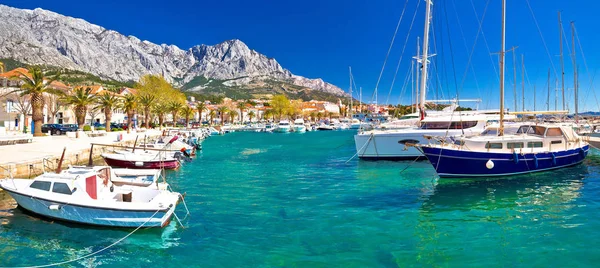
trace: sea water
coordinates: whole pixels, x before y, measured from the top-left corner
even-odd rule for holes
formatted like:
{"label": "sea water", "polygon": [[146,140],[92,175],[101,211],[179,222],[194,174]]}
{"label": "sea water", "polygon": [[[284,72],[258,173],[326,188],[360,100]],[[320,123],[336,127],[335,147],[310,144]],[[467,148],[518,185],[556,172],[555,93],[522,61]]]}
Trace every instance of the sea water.
{"label": "sea water", "polygon": [[[548,267],[599,266],[600,225],[600,157],[591,154],[582,165],[556,171],[498,179],[463,180],[459,179],[439,179],[427,161],[414,162],[364,161],[354,158],[353,131],[324,131],[301,133],[233,133],[204,140],[203,150],[193,161],[166,175],[173,189],[186,194],[186,203],[191,213],[185,218],[183,203],[178,206],[177,215],[183,219],[183,227],[174,221],[165,229],[141,229],[121,242],[93,256],[68,264],[75,267],[275,267],[421,267],[425,266],[528,267]],[[73,260],[102,249],[127,235],[132,229],[100,228],[42,220],[16,209],[0,211],[0,266],[26,266],[50,264]]]}

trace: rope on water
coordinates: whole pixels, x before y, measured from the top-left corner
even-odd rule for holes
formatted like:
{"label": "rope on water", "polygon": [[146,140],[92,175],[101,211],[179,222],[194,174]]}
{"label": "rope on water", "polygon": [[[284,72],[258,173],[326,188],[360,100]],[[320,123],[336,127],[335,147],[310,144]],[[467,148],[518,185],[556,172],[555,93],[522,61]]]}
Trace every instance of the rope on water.
{"label": "rope on water", "polygon": [[101,249],[83,256],[70,260],[66,261],[49,264],[44,265],[30,266],[20,266],[23,267],[37,267],[35,268],[44,267],[49,267],[62,265],[74,262],[88,258],[100,253],[116,245],[124,240],[130,236],[141,228],[151,220],[153,219],[156,214],[161,210],[159,209],[145,222],[141,225],[139,226],[131,232],[126,235],[113,243]]}
{"label": "rope on water", "polygon": [[[357,156],[359,153],[361,151],[368,145],[373,137],[373,133],[371,133],[371,134],[368,141],[349,159],[344,163],[346,164]],[[363,154],[364,156],[364,151]]]}

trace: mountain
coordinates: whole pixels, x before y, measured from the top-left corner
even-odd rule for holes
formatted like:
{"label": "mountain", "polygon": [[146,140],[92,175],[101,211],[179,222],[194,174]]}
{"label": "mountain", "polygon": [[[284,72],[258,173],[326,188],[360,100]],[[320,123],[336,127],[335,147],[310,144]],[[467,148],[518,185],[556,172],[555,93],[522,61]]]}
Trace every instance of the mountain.
{"label": "mountain", "polygon": [[141,40],[133,36],[127,36],[80,19],[64,16],[44,9],[26,10],[0,5],[0,58],[9,58],[30,64],[43,64],[91,73],[103,78],[121,81],[137,81],[143,74],[160,74],[176,85],[190,91],[210,92],[234,89],[244,89],[274,93],[281,91],[315,91],[340,96],[347,96],[343,90],[320,79],[311,79],[292,74],[289,70],[283,68],[277,61],[249,48],[245,43],[236,39],[227,41],[214,45],[198,45],[183,51],[175,45],[157,44]]}

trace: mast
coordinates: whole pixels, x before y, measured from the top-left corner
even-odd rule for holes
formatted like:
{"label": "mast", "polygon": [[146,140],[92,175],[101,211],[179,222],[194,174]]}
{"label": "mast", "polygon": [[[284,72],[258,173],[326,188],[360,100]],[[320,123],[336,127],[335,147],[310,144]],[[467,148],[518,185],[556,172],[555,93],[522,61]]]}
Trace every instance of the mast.
{"label": "mast", "polygon": [[[410,102],[412,102],[414,99],[416,90],[415,83],[415,62],[413,61],[411,61],[411,98]],[[414,108],[415,108],[411,103],[411,113],[414,113]]]}
{"label": "mast", "polygon": [[564,65],[563,52],[562,29],[561,13],[559,10],[558,15],[559,25],[560,39],[559,37],[560,43],[560,52],[561,72],[561,81],[562,87],[561,85],[562,95],[562,109],[565,110],[565,94],[564,89],[565,91],[564,80]]}
{"label": "mast", "polygon": [[571,30],[572,36],[571,34],[572,40],[572,56],[574,72],[574,89],[575,107],[574,105],[575,113],[575,122],[578,122],[578,73],[576,61],[576,54],[574,36],[575,28],[574,21],[571,21]]}
{"label": "mast", "polygon": [[533,111],[536,111],[536,85],[534,85],[533,98],[534,96],[533,101]]}
{"label": "mast", "polygon": [[513,58],[513,63],[514,79],[513,84],[514,102],[514,110],[515,112],[518,111],[518,107],[517,90],[517,79],[516,60],[516,50],[515,52],[516,47],[513,46],[511,49],[512,50]]}
{"label": "mast", "polygon": [[506,0],[502,0],[502,11],[501,44],[500,59],[499,63],[500,67],[500,117],[499,124],[500,124],[498,133],[499,137],[504,135],[504,89],[504,76],[505,68],[504,64],[505,58],[505,29],[506,7]]}
{"label": "mast", "polygon": [[360,111],[358,112],[362,114],[362,87],[360,87],[359,90],[359,109]]}
{"label": "mast", "polygon": [[433,4],[431,0],[425,0],[426,2],[425,24],[424,29],[423,49],[422,62],[422,69],[420,89],[421,90],[420,94],[420,120],[424,119],[425,113],[425,98],[426,92],[427,74],[428,56],[429,34],[429,30],[431,15],[431,5]]}
{"label": "mast", "polygon": [[548,70],[548,77],[547,82],[548,88],[547,101],[546,106],[547,104],[547,111],[550,111],[550,67]]}
{"label": "mast", "polygon": [[419,78],[419,71],[421,71],[420,58],[420,37],[417,37],[417,49],[416,58],[415,58],[417,62],[416,65],[417,66],[416,71],[416,78],[415,99],[415,106],[418,106],[419,104],[419,91],[420,87]]}
{"label": "mast", "polygon": [[522,53],[521,61],[522,65],[521,69],[522,77],[521,85],[522,83],[522,111],[525,111],[525,91],[524,82],[525,78],[524,65],[524,56]]}
{"label": "mast", "polygon": [[350,96],[349,109],[349,113],[351,119],[352,117],[353,112],[352,109],[353,100],[352,89],[353,86],[352,81],[352,75],[351,66],[349,66],[349,77],[350,87],[349,92]]}

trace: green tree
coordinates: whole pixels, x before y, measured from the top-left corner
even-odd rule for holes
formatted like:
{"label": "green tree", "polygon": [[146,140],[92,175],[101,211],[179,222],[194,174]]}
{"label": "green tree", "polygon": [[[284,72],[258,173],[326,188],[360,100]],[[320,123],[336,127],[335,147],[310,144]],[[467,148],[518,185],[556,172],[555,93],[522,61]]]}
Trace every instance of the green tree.
{"label": "green tree", "polygon": [[152,111],[158,118],[159,124],[159,128],[162,129],[164,122],[165,114],[169,111],[167,105],[162,103],[159,103],[152,106]]}
{"label": "green tree", "polygon": [[5,71],[5,64],[2,62],[0,62],[0,73],[4,73]]}
{"label": "green tree", "polygon": [[193,115],[195,113],[195,109],[187,105],[186,105],[180,109],[182,115],[185,119],[185,127],[189,127],[189,123],[190,119]]}
{"label": "green tree", "polygon": [[212,125],[214,121],[214,116],[215,118],[216,114],[215,110],[210,110],[208,114],[208,115],[210,118],[209,125]]}
{"label": "green tree", "polygon": [[252,122],[252,120],[255,116],[255,115],[254,111],[249,111],[249,113],[247,114],[249,118],[249,121]]}
{"label": "green tree", "polygon": [[32,110],[32,119],[34,123],[34,136],[43,136],[41,129],[43,122],[44,94],[63,94],[63,92],[49,87],[53,81],[59,77],[57,75],[49,81],[45,81],[43,73],[39,67],[32,67],[28,70],[30,77],[26,73],[19,72],[19,78],[22,83],[19,89],[12,91],[20,94],[22,96],[26,95],[30,97]]}
{"label": "green tree", "polygon": [[202,122],[202,114],[207,108],[206,104],[202,101],[200,101],[196,103],[196,110],[197,110],[199,114],[199,118],[198,121],[201,122]]}
{"label": "green tree", "polygon": [[222,106],[217,109],[217,110],[219,113],[220,118],[221,122],[220,120],[221,125],[224,124],[224,116],[226,112],[227,114],[229,110],[226,106]]}
{"label": "green tree", "polygon": [[177,101],[173,101],[168,103],[168,111],[171,113],[173,121],[173,126],[176,126],[178,118],[177,117],[177,116],[183,107],[184,106],[181,102]]}
{"label": "green tree", "polygon": [[104,110],[105,120],[106,131],[109,132],[111,131],[111,125],[110,127],[113,111],[115,109],[120,108],[122,103],[121,98],[113,93],[109,92],[104,92],[99,95],[97,99],[97,103],[100,108]]}
{"label": "green tree", "polygon": [[276,115],[277,115],[279,120],[281,120],[282,116],[288,111],[290,104],[290,102],[288,98],[284,95],[275,95],[271,101],[270,104],[273,110],[275,116]]}
{"label": "green tree", "polygon": [[155,96],[148,94],[144,94],[139,96],[139,104],[143,107],[144,111],[144,118],[145,128],[149,129],[150,125],[150,116],[151,110],[154,104]]}
{"label": "green tree", "polygon": [[240,121],[243,125],[244,118],[244,116],[243,114],[246,108],[246,102],[243,102],[241,101],[237,103],[237,108],[239,109],[240,113]]}
{"label": "green tree", "polygon": [[72,94],[66,95],[64,100],[66,104],[74,106],[74,111],[79,130],[82,130],[85,123],[85,119],[88,107],[89,106],[96,103],[96,96],[91,93],[91,89],[89,87],[85,89],[81,87],[74,90]]}
{"label": "green tree", "polygon": [[138,101],[136,97],[136,96],[130,94],[123,96],[123,100],[122,105],[127,115],[127,133],[130,133],[130,131],[132,127],[133,118],[135,114],[136,108],[137,110]]}
{"label": "green tree", "polygon": [[233,125],[235,117],[237,116],[237,112],[234,110],[230,110],[229,112],[228,110],[228,115],[230,119],[230,121]]}

